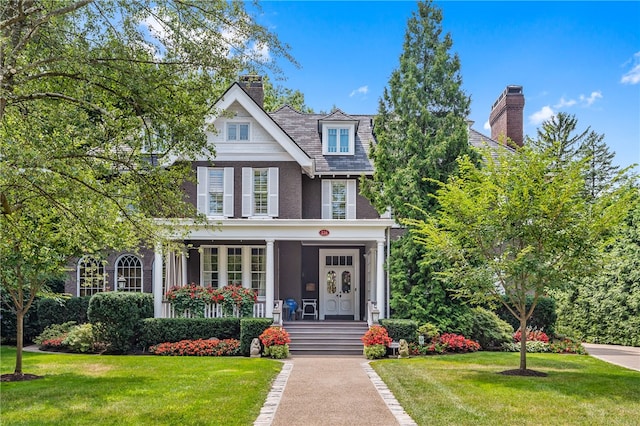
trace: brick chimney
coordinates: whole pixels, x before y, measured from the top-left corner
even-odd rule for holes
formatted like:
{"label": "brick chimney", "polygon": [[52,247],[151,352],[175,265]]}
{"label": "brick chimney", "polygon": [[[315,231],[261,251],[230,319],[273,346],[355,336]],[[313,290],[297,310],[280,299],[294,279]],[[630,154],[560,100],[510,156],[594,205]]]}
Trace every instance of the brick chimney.
{"label": "brick chimney", "polygon": [[260,107],[264,107],[264,91],[263,86],[262,77],[257,75],[244,75],[239,77],[239,84]]}
{"label": "brick chimney", "polygon": [[505,136],[509,138],[519,146],[523,146],[524,141],[523,130],[523,112],[525,103],[522,86],[509,85],[493,104],[489,119],[489,123],[491,128],[491,138],[495,140],[499,140]]}

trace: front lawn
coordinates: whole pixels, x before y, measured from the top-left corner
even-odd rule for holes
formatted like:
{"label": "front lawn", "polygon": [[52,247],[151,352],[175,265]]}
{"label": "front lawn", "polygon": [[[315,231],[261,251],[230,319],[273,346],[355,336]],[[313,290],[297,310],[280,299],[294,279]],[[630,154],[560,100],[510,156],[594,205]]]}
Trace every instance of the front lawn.
{"label": "front lawn", "polygon": [[[29,353],[24,352],[23,372],[44,376],[44,378],[31,381],[1,383],[1,425],[85,425],[90,424],[111,425],[139,425],[143,424],[164,425],[248,425],[255,421],[270,389],[271,383],[281,369],[282,364],[273,360],[256,358],[222,357],[99,356],[94,355]],[[0,350],[0,374],[12,373],[15,365],[15,348],[2,346]]]}
{"label": "front lawn", "polygon": [[419,425],[538,425],[551,424],[574,425],[637,425],[640,418],[640,372],[621,368],[587,356],[548,354],[527,354],[528,368],[548,373],[548,377],[521,377],[499,375],[500,371],[517,368],[519,353],[477,352],[477,353],[375,361],[372,366],[392,391],[402,406]]}

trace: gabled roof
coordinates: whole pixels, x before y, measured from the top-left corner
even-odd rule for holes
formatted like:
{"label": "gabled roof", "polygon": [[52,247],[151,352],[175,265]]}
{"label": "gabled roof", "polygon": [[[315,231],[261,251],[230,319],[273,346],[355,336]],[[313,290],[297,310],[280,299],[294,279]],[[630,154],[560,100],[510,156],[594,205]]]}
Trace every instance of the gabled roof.
{"label": "gabled roof", "polygon": [[490,148],[493,157],[495,158],[499,149],[505,149],[511,152],[516,152],[513,148],[505,145],[499,142],[494,140],[487,136],[469,127],[469,144],[474,147],[479,148],[483,148],[487,147]]}
{"label": "gabled roof", "polygon": [[[373,172],[373,163],[369,158],[368,153],[374,140],[372,115],[347,115],[338,109],[329,115],[302,113],[286,105],[269,114],[273,119],[315,162],[315,169],[317,174],[345,174],[362,173],[369,174]],[[355,151],[353,155],[323,155],[321,132],[318,123],[331,121],[343,122],[352,121],[356,125],[355,142]]]}
{"label": "gabled roof", "polygon": [[234,102],[238,102],[283,148],[301,167],[308,175],[313,176],[315,173],[314,160],[303,147],[302,147],[259,105],[255,101],[242,87],[239,83],[235,82],[227,90],[215,103],[215,108],[222,111],[227,110]]}

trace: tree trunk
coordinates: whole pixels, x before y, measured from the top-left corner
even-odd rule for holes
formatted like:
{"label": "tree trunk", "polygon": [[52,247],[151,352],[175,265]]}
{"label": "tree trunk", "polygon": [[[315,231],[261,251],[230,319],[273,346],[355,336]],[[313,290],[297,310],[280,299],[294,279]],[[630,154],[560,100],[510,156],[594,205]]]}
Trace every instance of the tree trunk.
{"label": "tree trunk", "polygon": [[526,371],[526,344],[527,334],[526,327],[527,323],[526,310],[524,314],[520,319],[521,342],[520,343],[520,365],[519,369],[522,371]]}
{"label": "tree trunk", "polygon": [[23,375],[22,366],[23,345],[24,323],[24,310],[20,309],[16,311],[16,361],[14,375]]}

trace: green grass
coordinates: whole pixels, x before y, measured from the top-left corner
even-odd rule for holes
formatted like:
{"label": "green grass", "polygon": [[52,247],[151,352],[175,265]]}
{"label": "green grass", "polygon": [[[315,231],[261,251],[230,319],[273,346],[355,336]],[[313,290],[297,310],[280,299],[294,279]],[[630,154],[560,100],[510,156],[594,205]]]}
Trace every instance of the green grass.
{"label": "green grass", "polygon": [[527,354],[527,368],[549,373],[547,377],[520,377],[499,375],[500,371],[517,368],[519,353],[506,353],[477,352],[478,353],[376,361],[372,366],[392,391],[405,410],[420,425],[638,425],[640,421],[640,372],[624,369],[587,356],[547,354]]}
{"label": "green grass", "polygon": [[[256,358],[222,357],[101,356],[93,355],[25,353],[23,364],[23,372],[45,376],[41,379],[21,382],[2,382],[0,390],[0,422],[3,426],[16,425],[152,425],[250,425],[255,421],[270,389],[271,383],[281,369],[282,364],[274,360]],[[12,373],[15,366],[15,348],[0,347],[0,374]]]}

